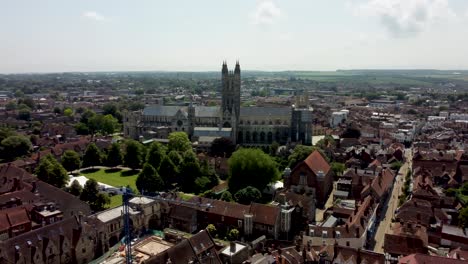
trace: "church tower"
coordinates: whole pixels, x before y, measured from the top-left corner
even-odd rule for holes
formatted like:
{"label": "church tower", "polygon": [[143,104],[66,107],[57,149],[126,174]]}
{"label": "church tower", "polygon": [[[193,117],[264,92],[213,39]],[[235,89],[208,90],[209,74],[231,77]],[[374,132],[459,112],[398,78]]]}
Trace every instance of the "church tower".
{"label": "church tower", "polygon": [[240,114],[240,89],[241,85],[240,66],[237,60],[234,72],[228,70],[226,62],[223,62],[222,69],[222,105],[221,109],[222,113],[222,127],[231,127],[236,130]]}

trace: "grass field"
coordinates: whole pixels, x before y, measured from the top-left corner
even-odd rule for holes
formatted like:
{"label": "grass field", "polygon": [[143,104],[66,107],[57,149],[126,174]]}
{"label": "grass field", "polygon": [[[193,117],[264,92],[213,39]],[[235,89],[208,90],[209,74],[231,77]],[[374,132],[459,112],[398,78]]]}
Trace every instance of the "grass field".
{"label": "grass field", "polygon": [[134,191],[138,191],[137,190],[135,182],[138,175],[138,171],[134,171],[115,169],[89,169],[80,173],[90,179],[94,179],[99,182],[100,182],[116,187],[120,187],[129,185]]}
{"label": "grass field", "polygon": [[115,196],[110,196],[110,199],[111,201],[107,208],[112,208],[122,205],[122,195],[113,195]]}

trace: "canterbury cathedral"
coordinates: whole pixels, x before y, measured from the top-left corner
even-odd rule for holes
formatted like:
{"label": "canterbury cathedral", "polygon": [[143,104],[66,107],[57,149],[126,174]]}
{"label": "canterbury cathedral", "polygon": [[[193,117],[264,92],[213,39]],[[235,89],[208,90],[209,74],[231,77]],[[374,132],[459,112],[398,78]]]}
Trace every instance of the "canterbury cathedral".
{"label": "canterbury cathedral", "polygon": [[124,112],[124,135],[136,139],[154,139],[165,140],[171,132],[180,131],[186,132],[193,142],[210,145],[211,141],[218,137],[229,137],[235,144],[248,145],[259,145],[270,144],[274,141],[283,144],[290,142],[299,142],[303,144],[311,144],[312,132],[312,109],[309,105],[307,95],[297,96],[295,104],[290,107],[241,107],[241,71],[239,62],[236,63],[234,71],[228,69],[227,63],[223,62],[221,73],[221,106],[202,106],[190,104],[186,106],[179,106],[157,105],[146,106],[144,110],[136,112]]}

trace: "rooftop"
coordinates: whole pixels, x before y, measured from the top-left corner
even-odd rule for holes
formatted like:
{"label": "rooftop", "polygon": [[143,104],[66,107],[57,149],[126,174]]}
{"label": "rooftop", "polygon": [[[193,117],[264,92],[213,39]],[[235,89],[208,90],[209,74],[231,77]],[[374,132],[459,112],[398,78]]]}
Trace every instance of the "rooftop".
{"label": "rooftop", "polygon": [[[96,214],[98,220],[105,223],[120,217],[123,213],[123,206],[117,206],[119,207],[112,208],[108,210]],[[130,214],[136,215],[140,212],[133,210],[130,206],[129,210]]]}

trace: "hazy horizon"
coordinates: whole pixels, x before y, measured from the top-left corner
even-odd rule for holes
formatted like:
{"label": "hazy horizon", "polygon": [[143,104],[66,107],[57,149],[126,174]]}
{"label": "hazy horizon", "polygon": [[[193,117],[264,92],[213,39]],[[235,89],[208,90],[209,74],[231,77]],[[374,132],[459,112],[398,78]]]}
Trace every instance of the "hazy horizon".
{"label": "hazy horizon", "polygon": [[239,59],[243,70],[260,71],[326,71],[363,69],[406,70],[415,69],[468,70],[468,1],[460,0],[354,0],[306,1],[265,0],[225,2],[210,0],[200,2],[187,0],[163,1],[144,0],[137,2],[103,0],[99,1],[87,0],[73,2],[54,0],[35,1],[34,0],[5,1],[0,12],[0,33],[4,37],[0,43],[0,73],[112,72],[139,71],[196,72],[218,71],[223,60],[227,60],[230,69]]}

